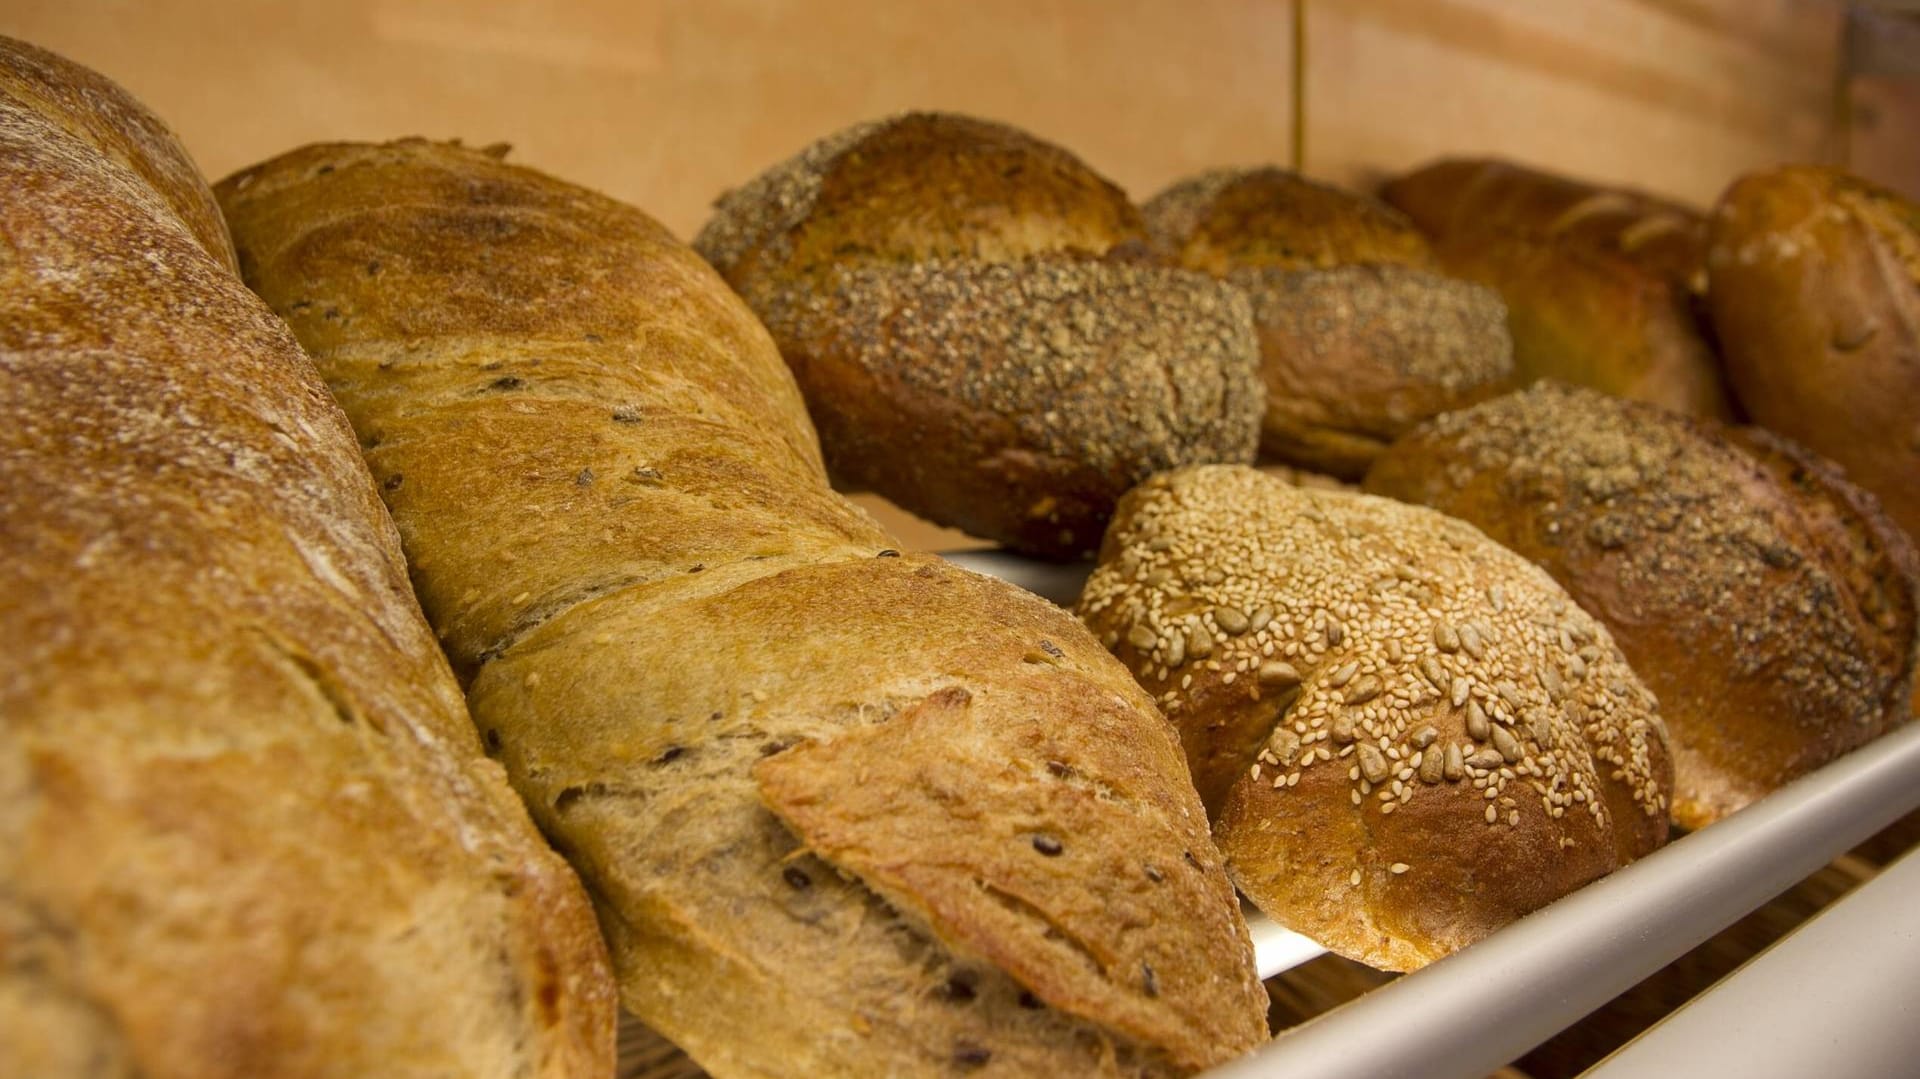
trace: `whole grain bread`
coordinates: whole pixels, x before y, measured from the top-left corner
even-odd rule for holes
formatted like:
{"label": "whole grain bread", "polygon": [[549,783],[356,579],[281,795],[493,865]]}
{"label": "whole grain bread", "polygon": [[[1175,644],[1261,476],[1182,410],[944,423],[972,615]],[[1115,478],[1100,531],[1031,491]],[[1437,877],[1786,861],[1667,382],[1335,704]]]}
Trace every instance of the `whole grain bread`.
{"label": "whole grain bread", "polygon": [[1920,206],[1894,193],[1829,167],[1796,166],[1758,172],[1741,179],[1724,195],[1712,220],[1708,301],[1735,393],[1752,420],[1799,442],[1844,467],[1850,480],[1873,492],[1909,537],[1920,540]]}
{"label": "whole grain bread", "polygon": [[1517,374],[1525,381],[1556,379],[1690,413],[1725,419],[1733,414],[1718,361],[1697,303],[1705,283],[1705,218],[1695,209],[1636,191],[1594,185],[1495,159],[1444,159],[1388,183],[1381,194],[1426,232],[1445,271],[1495,288],[1507,304]]}
{"label": "whole grain bread", "polygon": [[918,515],[1049,558],[1090,556],[1119,494],[1154,471],[1190,462],[1252,459],[1263,400],[1246,298],[1206,276],[1158,265],[1149,255],[1140,214],[1121,191],[1064,150],[1003,125],[949,114],[911,114],[836,132],[722,198],[694,244],[763,319],[800,382],[836,483],[872,489]]}
{"label": "whole grain bread", "polygon": [[498,766],[485,758],[455,682],[409,590],[398,543],[344,418],[284,325],[241,284],[211,193],[161,122],[108,80],[35,47],[0,41],[0,455],[0,1075],[37,1079],[351,1079],[379,1076],[576,1077],[611,1073],[616,1003],[605,949],[578,880],[541,840]]}
{"label": "whole grain bread", "polygon": [[867,516],[830,490],[798,388],[763,327],[702,260],[640,211],[478,151],[411,141],[307,147],[235,175],[218,188],[248,277],[309,347],[348,412],[401,531],[424,608],[466,682],[475,718],[541,825],[581,871],[609,933],[625,1005],[718,1076],[1181,1075],[1245,1052],[1266,1033],[1250,943],[1171,729],[1119,666],[1066,613],[1027,593],[897,547]]}
{"label": "whole grain bread", "polygon": [[1368,473],[1366,490],[1424,504],[1473,523],[1495,539],[1541,565],[1612,632],[1636,672],[1658,696],[1673,736],[1676,775],[1675,820],[1687,828],[1705,827],[1908,718],[1916,679],[1916,577],[1913,547],[1866,493],[1846,482],[1832,465],[1760,429],[1730,427],[1578,388],[1549,383],[1438,419],[1395,444]]}
{"label": "whole grain bread", "polygon": [[1465,524],[1427,510],[1349,491],[1302,488],[1249,468],[1211,465],[1156,476],[1124,498],[1078,611],[1175,720],[1233,880],[1267,915],[1344,955],[1387,970],[1411,970],[1441,957],[1657,847],[1665,839],[1672,771],[1654,699],[1635,677],[1607,633],[1541,571]]}
{"label": "whole grain bread", "polygon": [[1314,182],[1277,168],[1211,171],[1177,183],[1147,203],[1143,213],[1155,244],[1175,265],[1217,276],[1247,292],[1252,304],[1267,402],[1261,426],[1262,458],[1356,480],[1385,445],[1426,417],[1475,403],[1508,388],[1513,371],[1505,308],[1495,291],[1440,274],[1426,240],[1402,214],[1370,198]]}

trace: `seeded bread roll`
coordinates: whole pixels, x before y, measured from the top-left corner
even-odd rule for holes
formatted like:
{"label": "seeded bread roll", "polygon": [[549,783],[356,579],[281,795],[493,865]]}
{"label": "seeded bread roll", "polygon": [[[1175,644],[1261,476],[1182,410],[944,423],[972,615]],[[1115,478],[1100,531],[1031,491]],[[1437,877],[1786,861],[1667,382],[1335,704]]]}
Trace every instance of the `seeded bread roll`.
{"label": "seeded bread roll", "polygon": [[1425,417],[1474,403],[1503,390],[1513,374],[1505,307],[1490,289],[1441,276],[1425,241],[1407,218],[1372,199],[1309,181],[1277,168],[1212,171],[1178,183],[1147,203],[1143,211],[1155,245],[1179,266],[1215,275],[1246,291],[1252,302],[1267,400],[1260,439],[1263,457],[1354,480],[1389,442]]}
{"label": "seeded bread roll", "polygon": [[1517,373],[1522,380],[1557,379],[1689,413],[1725,419],[1733,414],[1718,361],[1695,302],[1704,285],[1705,220],[1697,210],[1637,192],[1596,186],[1499,161],[1451,159],[1440,161],[1389,183],[1381,194],[1427,233],[1446,272],[1496,288],[1507,305]]}
{"label": "seeded bread roll", "polygon": [[15,40],[0,44],[0,434],[0,1075],[22,1079],[359,1079],[366,1076],[565,1079],[612,1074],[615,1002],[606,954],[580,883],[542,841],[496,765],[486,760],[455,683],[409,590],[396,537],[340,411],[284,326],[242,285],[212,196],[171,134],[124,91],[97,74]]}
{"label": "seeded bread roll", "polygon": [[1119,666],[1065,612],[1013,587],[898,549],[873,521],[830,490],[798,389],[762,326],[702,260],[640,211],[482,153],[412,140],[393,144],[310,146],[234,176],[219,188],[249,278],[310,348],[354,423],[404,538],[422,603],[468,685],[473,715],[541,825],[573,861],[599,905],[627,1007],[718,1076],[1179,1075],[1237,1056],[1264,1038],[1264,1004],[1247,935],[1172,731]]}
{"label": "seeded bread roll", "polygon": [[1916,646],[1914,550],[1867,494],[1845,482],[1832,466],[1758,429],[1735,429],[1573,387],[1545,384],[1434,421],[1390,448],[1366,478],[1366,490],[1428,505],[1476,524],[1496,540],[1545,567],[1585,608],[1612,628],[1623,651],[1660,700],[1673,733],[1676,775],[1675,820],[1691,830],[1714,822],[1905,720],[1914,691]]}
{"label": "seeded bread roll", "polygon": [[1845,467],[1849,479],[1872,492],[1911,538],[1920,538],[1920,207],[1891,192],[1832,169],[1798,166],[1755,173],[1736,183],[1722,199],[1712,223],[1709,302],[1732,383],[1742,405],[1756,422],[1800,442]]}
{"label": "seeded bread roll", "polygon": [[694,244],[765,321],[802,387],[835,482],[871,489],[924,517],[1048,558],[1091,556],[1118,495],[1153,471],[1191,462],[1253,459],[1263,401],[1250,313],[1243,295],[1203,276],[1149,263],[1140,215],[1120,190],[1059,148],[1002,125],[953,115],[913,114],[858,126],[828,137],[724,197]]}
{"label": "seeded bread roll", "polygon": [[1465,524],[1429,511],[1357,493],[1303,489],[1240,466],[1183,469],[1148,480],[1124,499],[1077,610],[1175,720],[1234,882],[1269,916],[1351,958],[1388,970],[1411,970],[1441,957],[1659,846],[1666,836],[1671,767],[1654,699],[1637,680],[1607,633],[1542,572]]}

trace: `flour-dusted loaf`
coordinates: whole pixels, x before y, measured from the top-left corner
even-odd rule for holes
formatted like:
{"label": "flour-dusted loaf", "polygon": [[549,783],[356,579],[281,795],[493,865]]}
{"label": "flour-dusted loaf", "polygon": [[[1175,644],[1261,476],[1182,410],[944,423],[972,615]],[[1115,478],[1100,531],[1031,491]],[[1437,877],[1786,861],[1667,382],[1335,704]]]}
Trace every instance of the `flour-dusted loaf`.
{"label": "flour-dusted loaf", "polygon": [[1672,771],[1657,707],[1603,629],[1544,573],[1466,524],[1426,509],[1349,491],[1301,488],[1248,467],[1206,466],[1165,473],[1124,498],[1078,611],[1176,722],[1233,880],[1269,916],[1344,955],[1384,969],[1411,970],[1441,957],[1657,847],[1665,839]]}
{"label": "flour-dusted loaf", "polygon": [[1356,480],[1385,445],[1427,417],[1475,403],[1508,388],[1514,370],[1505,307],[1493,289],[1442,275],[1425,239],[1404,215],[1372,199],[1270,168],[1214,170],[1176,183],[1142,208],[1156,247],[1177,266],[1215,275],[1247,292],[1252,304],[1267,402],[1261,426],[1261,452],[1268,459]]}
{"label": "flour-dusted loaf", "polygon": [[304,148],[234,176],[219,187],[247,277],[307,344],[351,418],[400,528],[426,613],[467,681],[474,717],[543,827],[583,874],[610,938],[625,1004],[720,1077],[1186,1074],[1246,1051],[1264,1037],[1264,1002],[1243,923],[1172,730],[1128,676],[1068,614],[1018,589],[897,548],[871,520],[830,490],[799,391],[763,327],[702,259],[638,210],[472,149],[412,141]]}
{"label": "flour-dusted loaf", "polygon": [[1916,583],[1913,547],[1868,494],[1846,482],[1832,465],[1758,428],[1735,428],[1574,387],[1547,383],[1433,421],[1400,441],[1374,464],[1365,489],[1429,506],[1466,520],[1546,569],[1593,615],[1609,626],[1631,664],[1660,700],[1673,736],[1676,775],[1675,820],[1691,829],[1710,824],[1908,719],[1916,679]]}
{"label": "flour-dusted loaf", "polygon": [[1590,184],[1498,160],[1446,158],[1390,182],[1382,195],[1427,233],[1445,271],[1498,289],[1508,308],[1516,371],[1523,380],[1556,379],[1694,414],[1726,419],[1732,411],[1719,364],[1696,304],[1705,283],[1706,222],[1696,209],[1635,191]]}
{"label": "flour-dusted loaf", "polygon": [[213,197],[164,126],[105,78],[28,45],[0,38],[0,492],[0,1075],[22,1079],[360,1079],[367,1076],[574,1079],[612,1074],[615,1000],[605,949],[578,880],[542,841],[467,717],[455,682],[408,588],[399,545],[344,418],[284,325],[240,283]]}
{"label": "flour-dusted loaf", "polygon": [[722,197],[694,244],[764,320],[802,387],[835,481],[870,489],[923,516],[1046,558],[1091,556],[1118,496],[1159,469],[1203,461],[1251,461],[1256,448],[1263,395],[1250,310],[1242,293],[1203,274],[1158,265],[1148,252],[1142,218],[1123,192],[1066,151],[1005,125],[949,114],[909,114],[836,132]]}
{"label": "flour-dusted loaf", "polygon": [[1755,422],[1796,440],[1844,467],[1849,480],[1873,492],[1898,525],[1920,542],[1920,204],[1836,169],[1796,165],[1746,175],[1725,193],[1712,219],[1708,301],[1736,395]]}

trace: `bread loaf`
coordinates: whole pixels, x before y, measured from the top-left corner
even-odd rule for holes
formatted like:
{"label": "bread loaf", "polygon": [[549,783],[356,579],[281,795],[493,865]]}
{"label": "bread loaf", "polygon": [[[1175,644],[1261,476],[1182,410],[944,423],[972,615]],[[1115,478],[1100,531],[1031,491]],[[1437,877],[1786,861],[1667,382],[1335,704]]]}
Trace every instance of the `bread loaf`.
{"label": "bread loaf", "polygon": [[952,115],[913,114],[837,132],[724,197],[694,244],[761,316],[798,378],[836,482],[872,489],[918,515],[1045,557],[1091,556],[1118,495],[1147,474],[1186,462],[1253,459],[1262,404],[1256,344],[1245,297],[1205,276],[1150,264],[1140,214],[1121,191],[1061,149],[1001,125]]}
{"label": "bread loaf", "polygon": [[1611,630],[1634,668],[1658,697],[1673,734],[1676,777],[1675,820],[1689,829],[1710,824],[1905,720],[1916,684],[1915,573],[1913,548],[1866,494],[1844,481],[1832,466],[1758,429],[1736,429],[1572,387],[1546,384],[1432,421],[1390,448],[1367,476],[1366,490],[1428,505],[1469,522],[1545,569]]}
{"label": "bread loaf", "polygon": [[612,1072],[615,1003],[605,950],[578,880],[542,842],[467,718],[457,687],[409,591],[397,540],[343,417],[287,330],[242,284],[212,196],[168,131],[115,84],[51,54],[3,37],[0,44],[0,490],[0,1075],[25,1079],[227,1079],[405,1077],[583,1077]]}
{"label": "bread loaf", "polygon": [[1346,956],[1389,970],[1410,970],[1445,955],[1658,846],[1665,839],[1672,770],[1655,704],[1601,628],[1543,573],[1467,525],[1430,511],[1357,493],[1299,488],[1246,467],[1210,466],[1163,473],[1124,498],[1078,610],[1156,698],[1177,725],[1233,880],[1269,916]]}
{"label": "bread loaf", "polygon": [[1920,206],[1886,190],[1833,169],[1799,166],[1759,172],[1739,180],[1723,197],[1712,221],[1709,302],[1734,391],[1754,421],[1804,444],[1844,467],[1850,480],[1873,492],[1909,537],[1920,538]]}
{"label": "bread loaf", "polygon": [[1498,161],[1449,158],[1386,184],[1382,195],[1411,218],[1430,238],[1445,271],[1498,289],[1507,305],[1517,373],[1525,382],[1549,377],[1656,404],[1678,411],[1725,419],[1731,410],[1719,365],[1694,302],[1704,283],[1705,221],[1695,209],[1633,191],[1601,187]]}
{"label": "bread loaf", "polygon": [[1177,183],[1147,203],[1143,211],[1155,244],[1178,266],[1215,275],[1246,291],[1252,302],[1267,402],[1261,429],[1261,454],[1269,459],[1357,480],[1384,445],[1428,416],[1474,403],[1505,389],[1512,374],[1512,348],[1499,295],[1486,288],[1440,275],[1426,241],[1403,215],[1368,198],[1318,184],[1276,168],[1214,171]]}
{"label": "bread loaf", "polygon": [[639,211],[480,152],[417,141],[307,147],[236,175],[219,188],[247,276],[310,348],[354,423],[403,536],[424,608],[466,680],[475,719],[542,826],[582,873],[609,933],[625,1005],[718,1076],[1057,1074],[1186,1074],[1244,1051],[1264,1036],[1264,1007],[1247,936],[1172,731],[1119,666],[1065,612],[1010,586],[905,552],[829,487],[798,389],[763,328],[703,261]]}

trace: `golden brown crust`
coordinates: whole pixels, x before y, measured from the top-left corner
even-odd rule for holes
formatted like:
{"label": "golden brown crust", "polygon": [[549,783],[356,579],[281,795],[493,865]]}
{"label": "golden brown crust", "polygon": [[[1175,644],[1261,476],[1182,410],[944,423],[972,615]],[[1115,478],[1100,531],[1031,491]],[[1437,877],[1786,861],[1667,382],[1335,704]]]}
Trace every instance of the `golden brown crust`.
{"label": "golden brown crust", "polygon": [[1704,280],[1704,218],[1692,209],[1633,191],[1595,186],[1494,160],[1442,160],[1387,184],[1382,197],[1408,215],[1429,237],[1445,271],[1498,289],[1509,310],[1516,370],[1524,380],[1558,379],[1696,414],[1726,419],[1732,413],[1719,365],[1693,305]]}
{"label": "golden brown crust", "polygon": [[1539,563],[1612,630],[1635,669],[1659,697],[1672,732],[1677,778],[1674,819],[1692,829],[1711,823],[1905,720],[1915,686],[1914,555],[1906,540],[1869,501],[1826,466],[1774,439],[1573,388],[1544,384],[1435,421],[1395,445],[1369,472],[1366,489],[1429,505],[1472,522],[1497,540]]}
{"label": "golden brown crust", "polygon": [[1178,265],[1220,277],[1237,268],[1322,269],[1355,264],[1397,265],[1426,270],[1438,268],[1426,239],[1405,215],[1367,196],[1319,183],[1275,167],[1213,170],[1177,183],[1147,202],[1141,209],[1153,242]]}
{"label": "golden brown crust", "polygon": [[1002,125],[945,114],[911,114],[830,135],[721,200],[695,244],[762,317],[799,378],[837,481],[874,490],[917,514],[1050,558],[1090,554],[1119,494],[1155,469],[1194,461],[1251,459],[1262,399],[1247,311],[1235,291],[1184,271],[1148,266],[1141,217],[1122,192],[1065,151]]}
{"label": "golden brown crust", "polygon": [[40,51],[0,41],[0,335],[0,794],[0,1074],[27,1076],[582,1076],[612,1067],[615,1003],[604,946],[578,882],[541,840],[479,741],[407,585],[398,544],[340,412],[289,333],[232,273],[211,196],[157,122],[111,83]]}
{"label": "golden brown crust", "polygon": [[1851,480],[1872,491],[1910,537],[1920,537],[1920,206],[1833,169],[1800,165],[1752,174],[1729,188],[1712,220],[1709,303],[1735,392],[1752,419],[1842,464]]}
{"label": "golden brown crust", "polygon": [[1400,213],[1369,199],[1268,168],[1207,173],[1171,187],[1146,205],[1145,214],[1157,246],[1179,265],[1218,276],[1246,292],[1252,302],[1267,403],[1261,426],[1262,456],[1355,480],[1388,442],[1429,416],[1475,403],[1506,388],[1513,371],[1505,308],[1492,290],[1438,275],[1424,239]]}
{"label": "golden brown crust", "polygon": [[1463,524],[1433,513],[1356,493],[1302,489],[1247,468],[1212,466],[1164,473],[1124,499],[1078,611],[1174,718],[1236,884],[1271,916],[1348,956],[1387,969],[1410,970],[1449,953],[1662,843],[1672,774],[1655,705],[1605,632],[1540,571]]}
{"label": "golden brown crust", "polygon": [[[873,522],[829,490],[797,388],[762,328],[700,258],[635,209],[476,152],[414,140],[385,146],[311,146],[238,175],[220,187],[249,277],[311,347],[358,429],[405,539],[425,607],[469,683],[472,710],[541,825],[584,874],[612,943],[625,1003],[721,1077],[821,1074],[1177,1075],[1235,1055],[1263,1037],[1263,1004],[1246,935],[1170,730],[1126,676],[1067,614],[1013,588],[898,550]],[[1196,855],[1158,883],[1076,871],[1167,849]],[[1038,961],[1061,948],[1052,926],[1110,965],[1060,973]],[[1076,852],[1058,863],[1031,844],[1043,827]],[[1147,991],[1139,962],[1166,975]],[[986,884],[1010,902],[982,906]]]}

